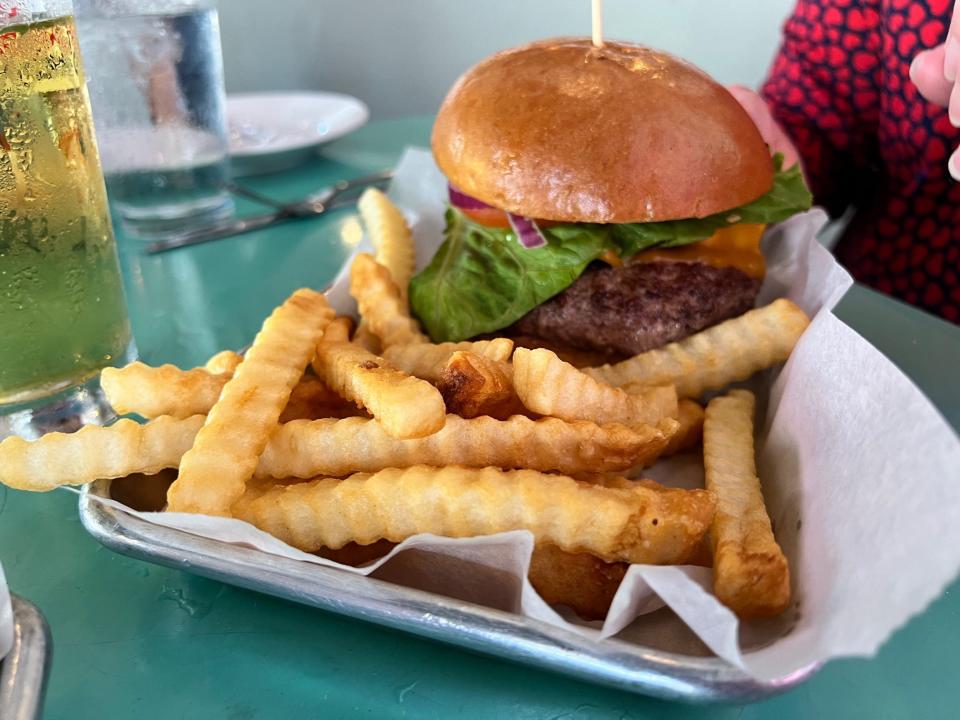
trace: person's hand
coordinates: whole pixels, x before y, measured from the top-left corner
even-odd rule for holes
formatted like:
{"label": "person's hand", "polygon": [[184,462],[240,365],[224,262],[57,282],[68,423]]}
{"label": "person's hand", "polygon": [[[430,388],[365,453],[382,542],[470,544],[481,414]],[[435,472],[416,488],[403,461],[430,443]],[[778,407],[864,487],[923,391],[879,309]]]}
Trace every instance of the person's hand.
{"label": "person's hand", "polygon": [[[924,98],[933,103],[948,108],[949,118],[952,125],[960,128],[960,58],[960,3],[955,4],[946,42],[933,48],[918,53],[910,66],[910,78]],[[948,162],[948,169],[953,179],[960,180],[960,150],[956,150],[951,156]]]}
{"label": "person's hand", "polygon": [[728,90],[747,112],[759,130],[763,138],[774,153],[782,153],[784,157],[784,169],[800,162],[799,154],[795,146],[783,129],[774,118],[766,101],[756,92],[744,86],[735,85],[728,86]]}

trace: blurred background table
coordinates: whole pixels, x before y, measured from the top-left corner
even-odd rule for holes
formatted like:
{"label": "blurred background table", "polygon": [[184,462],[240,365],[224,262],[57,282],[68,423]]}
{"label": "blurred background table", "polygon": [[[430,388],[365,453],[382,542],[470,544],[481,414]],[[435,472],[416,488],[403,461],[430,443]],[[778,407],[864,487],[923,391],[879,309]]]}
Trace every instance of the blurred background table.
{"label": "blurred background table", "polygon": [[[305,717],[622,718],[806,718],[810,717],[929,718],[954,716],[960,697],[956,666],[956,639],[960,634],[960,583],[893,637],[873,661],[851,660],[832,663],[805,685],[772,700],[749,706],[700,708],[667,704],[520,667],[113,554],[85,534],[77,519],[76,496],[65,491],[36,496],[0,487],[0,554],[12,589],[37,604],[48,618],[55,642],[45,717],[53,719],[94,717],[103,720],[137,717],[260,719]],[[348,254],[356,233],[355,214],[344,210],[322,219],[292,222],[273,229],[159,256],[145,256],[138,242],[119,237],[132,322],[142,358],[150,364],[198,365],[217,350],[248,344],[268,312],[297,286],[325,287]],[[960,427],[960,385],[955,378],[960,352],[960,329],[857,286],[840,305],[838,315],[882,350],[928,394],[955,428]],[[290,201],[330,183],[392,166],[406,144],[427,145],[430,116],[375,123],[325,148],[319,159],[290,172],[245,181],[251,188]]]}

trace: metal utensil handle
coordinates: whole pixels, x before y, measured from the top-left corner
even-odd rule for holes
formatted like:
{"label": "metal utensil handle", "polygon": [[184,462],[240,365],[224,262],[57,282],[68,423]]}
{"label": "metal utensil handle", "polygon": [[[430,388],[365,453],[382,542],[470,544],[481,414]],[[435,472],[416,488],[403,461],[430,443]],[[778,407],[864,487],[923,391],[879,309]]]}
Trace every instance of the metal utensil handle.
{"label": "metal utensil handle", "polygon": [[338,182],[334,186],[334,190],[339,193],[352,188],[382,183],[387,182],[393,179],[394,173],[393,169],[388,169],[362,177]]}
{"label": "metal utensil handle", "polygon": [[232,182],[223,183],[224,189],[235,195],[249,199],[277,210],[297,215],[305,215],[322,213],[327,205],[349,192],[356,190],[388,183],[393,177],[393,170],[386,170],[376,173],[347,181],[340,181],[334,185],[304,199],[291,202],[282,202],[248,188]]}
{"label": "metal utensil handle", "polygon": [[322,214],[333,204],[346,196],[352,196],[355,191],[365,189],[371,186],[385,185],[392,180],[394,174],[392,170],[386,170],[377,173],[347,181],[340,181],[331,187],[309,196],[303,200],[285,205],[284,210],[299,215],[307,215]]}
{"label": "metal utensil handle", "polygon": [[245,187],[232,182],[222,183],[223,189],[237,196],[246,198],[258,203],[281,211],[285,210],[288,204],[274,199]]}
{"label": "metal utensil handle", "polygon": [[146,246],[145,250],[146,254],[156,254],[179,248],[196,245],[261,229],[292,217],[287,213],[280,211],[272,213],[233,220],[228,222],[184,232],[169,238],[153,242]]}

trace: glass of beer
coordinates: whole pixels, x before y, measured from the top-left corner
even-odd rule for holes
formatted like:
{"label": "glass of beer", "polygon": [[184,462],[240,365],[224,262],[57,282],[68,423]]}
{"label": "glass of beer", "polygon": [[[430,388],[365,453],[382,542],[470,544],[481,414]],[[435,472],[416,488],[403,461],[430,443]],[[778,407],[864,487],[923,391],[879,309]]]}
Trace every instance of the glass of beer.
{"label": "glass of beer", "polygon": [[109,411],[99,394],[98,373],[104,366],[126,363],[134,354],[114,238],[69,0],[22,0],[0,3],[0,437],[11,434],[34,436],[50,429],[68,429],[80,421],[104,420]]}

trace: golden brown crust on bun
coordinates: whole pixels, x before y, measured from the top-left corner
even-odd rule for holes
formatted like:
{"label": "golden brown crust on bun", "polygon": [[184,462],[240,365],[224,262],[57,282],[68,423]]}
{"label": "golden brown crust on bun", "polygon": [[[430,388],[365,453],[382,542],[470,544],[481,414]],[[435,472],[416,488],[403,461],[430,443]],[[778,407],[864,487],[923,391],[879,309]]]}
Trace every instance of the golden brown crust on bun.
{"label": "golden brown crust on bun", "polygon": [[534,218],[573,222],[646,222],[705,216],[750,202],[771,189],[774,171],[768,148],[748,115],[724,88],[694,66],[660,51],[642,46],[610,42],[598,50],[586,39],[561,37],[497,53],[466,72],[452,88],[441,107],[432,134],[432,148],[440,168],[458,189],[498,208]]}

